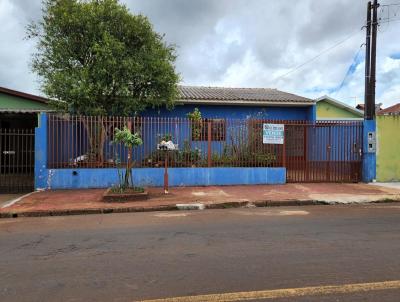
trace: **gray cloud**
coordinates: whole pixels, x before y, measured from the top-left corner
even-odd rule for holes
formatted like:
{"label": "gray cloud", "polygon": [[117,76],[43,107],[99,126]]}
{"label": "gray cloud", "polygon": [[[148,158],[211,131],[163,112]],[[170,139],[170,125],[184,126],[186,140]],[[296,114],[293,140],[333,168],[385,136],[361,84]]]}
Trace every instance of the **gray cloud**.
{"label": "gray cloud", "polygon": [[[210,85],[275,87],[311,97],[328,92],[329,88],[339,85],[364,39],[364,33],[360,32],[341,45],[286,77],[276,81],[274,79],[292,68],[306,61],[360,28],[364,21],[366,10],[366,0],[347,1],[311,0],[292,1],[252,0],[121,0],[133,13],[141,13],[149,17],[156,31],[165,34],[166,41],[177,45],[178,56],[177,69],[181,74],[185,84]],[[38,19],[41,14],[41,0],[0,0],[0,17],[5,25],[0,30],[0,85],[29,92],[39,93],[36,76],[30,73],[28,64],[30,59],[30,54],[34,52],[34,44],[23,39],[26,25],[29,21]],[[400,34],[400,28],[394,23],[382,26],[379,33],[378,64],[386,63],[385,68],[378,68],[377,96],[387,104],[400,101],[399,70],[387,68],[386,58],[400,50],[395,38]],[[360,101],[363,96],[363,68],[359,66],[342,90],[334,93],[335,97],[350,103],[355,95]]]}
{"label": "gray cloud", "polygon": [[347,0],[341,0],[337,1],[310,1],[307,9],[309,18],[302,25],[298,27],[298,33],[299,45],[309,47],[314,47],[320,44],[332,44],[332,41],[343,38],[343,37],[348,35],[353,31],[361,28],[361,26],[365,23],[366,5],[365,6],[366,1],[352,1],[351,3]]}

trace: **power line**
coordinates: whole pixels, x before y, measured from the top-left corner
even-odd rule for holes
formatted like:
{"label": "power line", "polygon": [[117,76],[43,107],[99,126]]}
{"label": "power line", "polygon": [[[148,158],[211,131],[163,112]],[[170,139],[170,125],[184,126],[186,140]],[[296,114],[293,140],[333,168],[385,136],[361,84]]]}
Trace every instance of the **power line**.
{"label": "power line", "polygon": [[342,40],[329,47],[322,51],[318,54],[312,58],[301,64],[293,68],[287,72],[282,75],[275,78],[274,81],[276,81],[296,71],[307,64],[315,60],[324,54],[330,51],[338,46],[342,44],[363,30],[363,28],[361,28],[361,29],[354,32]]}
{"label": "power line", "polygon": [[[342,40],[341,40],[330,47],[327,48],[322,51],[315,56],[299,65],[296,66],[287,72],[275,78],[273,81],[277,81],[298,70],[309,63],[313,62],[324,54],[330,51],[338,46],[342,44],[364,29],[364,25],[361,29],[354,32]],[[396,22],[400,21],[400,18],[393,18],[387,17],[389,18],[382,18],[377,21],[380,23],[387,23]],[[382,5],[380,6],[400,6],[400,1],[399,3],[395,3]]]}
{"label": "power line", "polygon": [[[312,62],[324,54],[342,44],[358,33],[363,30],[364,25],[361,29],[354,32],[350,35],[348,36],[344,39],[336,43],[330,47],[322,51],[314,57],[308,60],[301,64],[296,66],[287,72],[275,78],[273,81],[277,81],[280,79],[285,77],[290,74],[294,72],[311,62]],[[381,19],[380,18],[379,23],[389,23],[396,22],[400,21],[400,18],[384,18],[386,19]]]}
{"label": "power line", "polygon": [[353,60],[346,73],[339,87],[336,92],[339,92],[343,87],[344,86],[347,79],[354,71],[355,65],[356,67],[359,62],[358,63],[358,58],[361,52],[362,48],[363,45],[361,45],[353,59]]}
{"label": "power line", "polygon": [[397,21],[400,20],[400,18],[387,18],[385,19],[381,19],[380,18],[379,23],[389,23],[393,21]]}
{"label": "power line", "polygon": [[386,4],[380,4],[380,7],[395,6],[400,6],[400,2],[396,3]]}

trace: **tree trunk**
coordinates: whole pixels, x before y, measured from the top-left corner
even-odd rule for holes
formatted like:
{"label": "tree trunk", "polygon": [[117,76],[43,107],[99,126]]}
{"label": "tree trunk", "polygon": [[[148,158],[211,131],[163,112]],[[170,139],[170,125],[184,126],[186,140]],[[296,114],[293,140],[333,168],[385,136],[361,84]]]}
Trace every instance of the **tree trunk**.
{"label": "tree trunk", "polygon": [[133,185],[132,180],[131,182],[132,168],[132,148],[130,148],[128,152],[128,157],[127,161],[126,170],[124,181],[124,187],[127,188],[131,185]]}
{"label": "tree trunk", "polygon": [[86,130],[87,135],[87,139],[89,143],[89,150],[87,150],[88,160],[90,164],[100,165],[104,165],[104,147],[107,134],[107,130],[102,117],[101,118],[91,117],[86,117],[81,120]]}

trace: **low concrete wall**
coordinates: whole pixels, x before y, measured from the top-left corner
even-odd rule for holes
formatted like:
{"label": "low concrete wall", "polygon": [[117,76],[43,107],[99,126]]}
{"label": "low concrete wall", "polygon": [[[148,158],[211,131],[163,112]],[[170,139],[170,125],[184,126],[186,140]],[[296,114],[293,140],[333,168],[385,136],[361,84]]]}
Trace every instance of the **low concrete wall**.
{"label": "low concrete wall", "polygon": [[[222,185],[238,185],[271,184],[284,184],[286,181],[286,168],[168,168],[169,186],[199,186]],[[118,183],[118,171],[114,168],[108,168],[104,169],[48,169],[45,176],[46,180],[44,189],[67,189],[90,188],[104,188],[109,187]],[[164,176],[164,168],[139,168],[133,170],[133,174],[134,184],[138,186],[152,186],[159,187],[163,186]]]}

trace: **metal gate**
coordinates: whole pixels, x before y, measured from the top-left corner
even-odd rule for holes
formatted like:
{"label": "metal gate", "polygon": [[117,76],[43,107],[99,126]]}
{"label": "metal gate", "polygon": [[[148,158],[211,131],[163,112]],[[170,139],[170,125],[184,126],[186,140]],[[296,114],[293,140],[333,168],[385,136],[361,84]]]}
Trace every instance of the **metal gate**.
{"label": "metal gate", "polygon": [[34,190],[34,129],[0,129],[0,193],[15,193],[28,192]]}
{"label": "metal gate", "polygon": [[361,182],[363,124],[359,121],[318,121],[315,123],[291,123],[285,125],[285,144],[286,156],[287,182]]}

